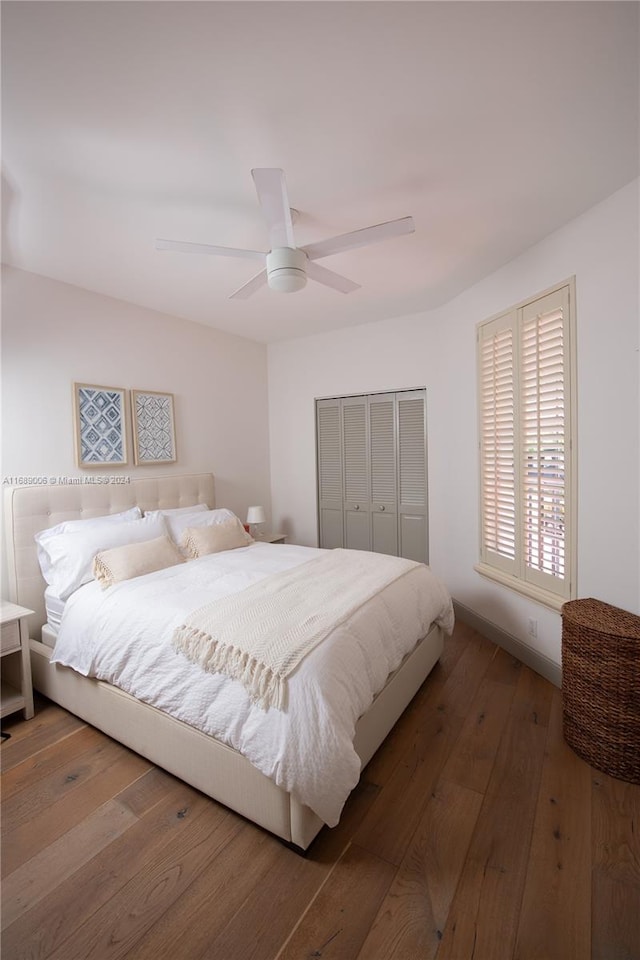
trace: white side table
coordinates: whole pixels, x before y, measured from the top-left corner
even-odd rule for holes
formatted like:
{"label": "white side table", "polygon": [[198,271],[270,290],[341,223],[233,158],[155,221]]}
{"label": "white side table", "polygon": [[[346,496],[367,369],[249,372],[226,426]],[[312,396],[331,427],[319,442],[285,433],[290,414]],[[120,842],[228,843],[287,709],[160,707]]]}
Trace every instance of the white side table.
{"label": "white side table", "polygon": [[272,533],[268,534],[261,538],[262,542],[278,544],[286,544],[286,535],[279,533]]}
{"label": "white side table", "polygon": [[3,674],[10,676],[11,680],[2,679],[0,694],[0,718],[23,708],[25,720],[34,717],[33,693],[27,619],[34,611],[3,600],[0,607],[0,658],[10,657],[7,663],[8,670],[3,669]]}

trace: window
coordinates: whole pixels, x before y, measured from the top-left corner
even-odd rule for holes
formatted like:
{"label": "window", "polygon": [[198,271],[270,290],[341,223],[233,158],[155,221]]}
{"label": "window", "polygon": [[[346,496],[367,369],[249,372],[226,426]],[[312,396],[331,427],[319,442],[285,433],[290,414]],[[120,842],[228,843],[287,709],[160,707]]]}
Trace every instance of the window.
{"label": "window", "polygon": [[539,601],[559,609],[563,602],[575,595],[575,450],[573,423],[575,408],[575,285],[573,279],[478,326],[481,553],[477,571]]}

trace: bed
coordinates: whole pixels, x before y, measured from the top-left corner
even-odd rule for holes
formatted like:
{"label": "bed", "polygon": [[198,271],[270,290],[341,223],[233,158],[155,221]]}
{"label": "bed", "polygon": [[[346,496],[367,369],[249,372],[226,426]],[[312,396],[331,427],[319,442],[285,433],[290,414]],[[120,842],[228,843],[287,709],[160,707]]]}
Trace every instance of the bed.
{"label": "bed", "polygon": [[[76,484],[14,487],[5,492],[5,523],[7,549],[9,599],[35,611],[30,620],[32,674],[36,690],[151,761],[299,849],[306,850],[325,822],[311,807],[301,801],[295,789],[285,789],[232,746],[134,696],[114,684],[80,674],[69,667],[51,663],[56,629],[47,623],[44,599],[45,584],[39,568],[34,534],[61,522],[110,515],[138,505],[143,512],[203,504],[215,507],[215,486],[212,474],[133,479],[108,478],[114,482],[90,482],[89,476]],[[437,661],[443,648],[444,628],[434,623],[403,658],[356,722],[353,746],[362,767],[366,765]],[[253,551],[281,551],[281,545],[255,544]]]}

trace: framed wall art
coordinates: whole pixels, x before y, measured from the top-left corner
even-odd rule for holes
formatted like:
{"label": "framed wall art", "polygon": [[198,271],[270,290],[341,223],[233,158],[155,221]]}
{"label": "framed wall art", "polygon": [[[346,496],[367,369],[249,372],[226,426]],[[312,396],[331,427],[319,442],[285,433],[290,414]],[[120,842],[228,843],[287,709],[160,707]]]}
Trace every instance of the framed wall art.
{"label": "framed wall art", "polygon": [[163,464],[175,462],[177,458],[175,434],[173,396],[169,393],[132,390],[132,409],[134,448],[134,460],[137,465],[150,464]]}
{"label": "framed wall art", "polygon": [[73,383],[76,461],[79,468],[126,465],[127,461],[127,409],[126,404],[127,390],[120,388],[78,383]]}

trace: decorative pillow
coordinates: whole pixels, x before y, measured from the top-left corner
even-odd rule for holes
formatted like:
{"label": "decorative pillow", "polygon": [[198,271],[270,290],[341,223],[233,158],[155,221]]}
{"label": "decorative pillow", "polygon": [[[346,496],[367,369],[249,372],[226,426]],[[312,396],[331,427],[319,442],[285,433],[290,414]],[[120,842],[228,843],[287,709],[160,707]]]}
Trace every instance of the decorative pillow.
{"label": "decorative pillow", "polygon": [[145,511],[145,516],[156,517],[160,515],[164,517],[175,516],[182,514],[195,513],[197,512],[208,511],[209,509],[207,504],[202,503],[194,505],[176,508],[163,509],[151,511]]}
{"label": "decorative pillow", "polygon": [[186,562],[169,536],[165,535],[155,539],[115,547],[97,554],[93,562],[93,574],[104,589],[118,582],[141,576],[174,565]]}
{"label": "decorative pillow", "polygon": [[234,516],[231,520],[203,527],[194,527],[188,528],[184,531],[181,542],[181,547],[189,557],[193,558],[246,546],[254,541],[246,532],[238,518]]}
{"label": "decorative pillow", "polygon": [[68,532],[64,532],[43,541],[40,545],[46,554],[46,562],[41,568],[45,579],[61,599],[65,600],[79,587],[93,578],[92,567],[94,556],[101,551],[117,546],[154,539],[168,534],[164,519],[160,517],[156,519],[145,517],[140,519],[82,529],[74,529]]}
{"label": "decorative pillow", "polygon": [[119,523],[140,519],[142,515],[140,507],[133,507],[123,512],[86,519],[64,521],[54,526],[41,531],[34,536],[37,546],[37,555],[44,578],[50,583],[47,574],[50,564],[49,557],[44,545],[50,539],[62,533],[92,529]]}
{"label": "decorative pillow", "polygon": [[231,520],[239,520],[233,512],[225,508],[210,510],[190,514],[170,515],[165,518],[172,537],[176,543],[180,543],[183,532],[188,528],[203,527],[222,524]]}

